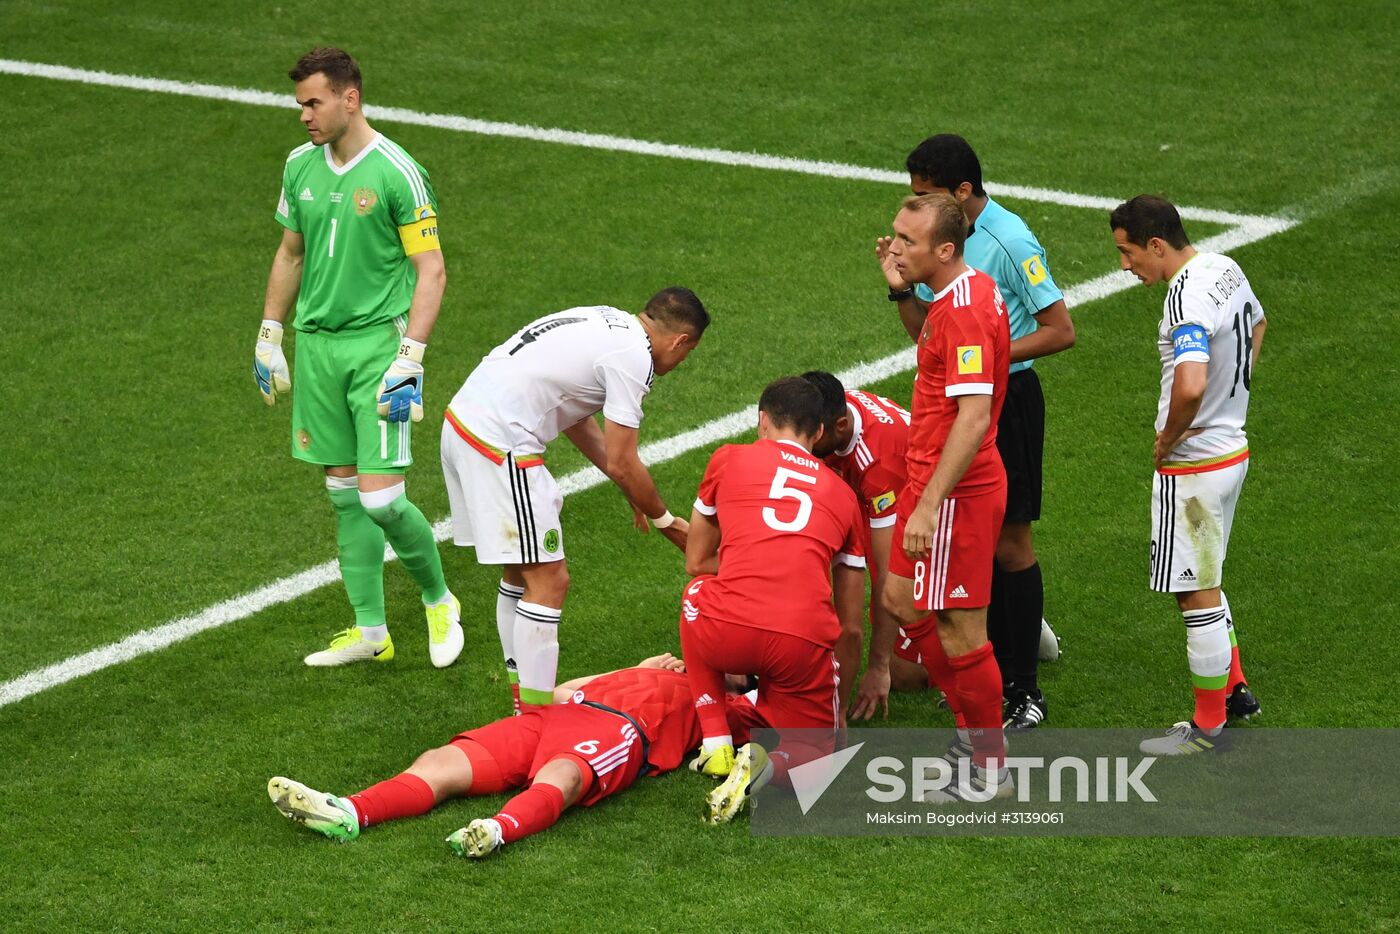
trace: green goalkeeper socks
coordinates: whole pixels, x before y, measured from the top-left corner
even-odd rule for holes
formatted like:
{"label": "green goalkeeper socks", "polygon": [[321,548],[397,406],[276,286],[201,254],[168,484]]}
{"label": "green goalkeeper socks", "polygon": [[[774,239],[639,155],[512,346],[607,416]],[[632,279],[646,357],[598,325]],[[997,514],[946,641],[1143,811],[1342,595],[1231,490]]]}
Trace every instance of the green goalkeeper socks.
{"label": "green goalkeeper socks", "polygon": [[393,547],[401,562],[419,586],[425,604],[437,603],[445,597],[448,591],[439,554],[431,525],[418,508],[411,503],[406,496],[404,484],[400,483],[384,490],[360,494],[360,501],[368,517],[383,531],[383,535]]}
{"label": "green goalkeeper socks", "polygon": [[369,516],[360,501],[354,478],[348,478],[348,483],[333,483],[341,478],[327,477],[328,492],[337,517],[337,538],[339,563],[345,588],[359,627],[383,627],[385,623],[383,580],[384,532]]}

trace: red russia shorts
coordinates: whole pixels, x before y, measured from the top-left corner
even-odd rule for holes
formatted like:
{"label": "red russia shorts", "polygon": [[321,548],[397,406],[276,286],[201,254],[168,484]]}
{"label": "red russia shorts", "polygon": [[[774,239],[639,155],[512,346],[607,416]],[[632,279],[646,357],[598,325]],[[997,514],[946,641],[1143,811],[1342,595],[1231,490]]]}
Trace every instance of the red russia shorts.
{"label": "red russia shorts", "polygon": [[914,608],[925,611],[984,607],[989,605],[995,550],[1006,508],[1006,488],[1004,479],[999,488],[983,494],[952,496],[945,499],[935,520],[932,553],[915,561],[909,558],[902,547],[906,524],[918,497],[901,493],[889,560],[889,573],[914,581]]}
{"label": "red russia shorts", "polygon": [[453,741],[470,740],[478,744],[496,761],[505,787],[516,788],[526,786],[547,762],[558,757],[571,757],[586,763],[596,779],[578,803],[587,806],[630,786],[644,767],[643,738],[632,723],[624,717],[590,706],[570,703],[552,705],[503,719],[457,735]]}
{"label": "red russia shorts", "polygon": [[757,675],[759,680],[755,705],[759,718],[776,729],[833,729],[839,726],[839,682],[834,652],[801,637],[708,618],[703,609],[703,579],[698,579],[687,588],[681,628],[682,654],[688,664],[699,662],[718,672]]}

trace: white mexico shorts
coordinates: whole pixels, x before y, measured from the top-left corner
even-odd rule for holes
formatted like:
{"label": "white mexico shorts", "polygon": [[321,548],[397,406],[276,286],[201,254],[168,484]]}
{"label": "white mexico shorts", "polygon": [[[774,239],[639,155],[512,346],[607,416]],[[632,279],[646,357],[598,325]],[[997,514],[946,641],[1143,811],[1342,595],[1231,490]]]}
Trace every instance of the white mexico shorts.
{"label": "white mexico shorts", "polygon": [[474,547],[478,563],[490,565],[514,565],[559,561],[565,558],[560,517],[564,496],[539,454],[519,455],[494,451],[490,457],[463,437],[451,421],[445,421],[441,438],[441,459],[450,507],[454,544]]}
{"label": "white mexico shorts", "polygon": [[1152,591],[1171,593],[1205,590],[1220,587],[1235,510],[1248,468],[1247,459],[1227,467],[1195,473],[1154,474],[1152,487],[1150,585]]}

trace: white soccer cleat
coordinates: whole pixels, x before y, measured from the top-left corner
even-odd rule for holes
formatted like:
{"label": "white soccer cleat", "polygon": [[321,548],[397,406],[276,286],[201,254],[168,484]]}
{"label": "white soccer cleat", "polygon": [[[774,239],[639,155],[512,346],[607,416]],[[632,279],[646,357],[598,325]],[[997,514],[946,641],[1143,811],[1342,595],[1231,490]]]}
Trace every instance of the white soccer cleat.
{"label": "white soccer cleat", "polygon": [[502,847],[504,843],[499,822],[492,818],[479,818],[472,821],[466,826],[459,829],[447,837],[446,841],[457,856],[469,858],[481,858],[489,855]]}
{"label": "white soccer cleat", "polygon": [[387,635],[383,642],[371,642],[364,639],[358,626],[336,633],[327,649],[309,655],[304,658],[305,665],[316,667],[329,667],[368,661],[381,662],[392,660],[394,653],[392,638]]}
{"label": "white soccer cleat", "polygon": [[289,819],[339,842],[353,841],[359,834],[359,820],[352,806],[344,799],[311,788],[297,781],[278,775],[269,781],[267,790],[270,799],[279,812]]}
{"label": "white soccer cleat", "polygon": [[430,660],[435,667],[444,668],[454,663],[460,654],[464,645],[464,634],[460,621],[460,602],[450,591],[440,603],[425,606],[425,614],[428,622]]}
{"label": "white soccer cleat", "polygon": [[967,782],[962,782],[963,773],[961,769],[954,769],[951,780],[943,789],[917,793],[915,799],[925,803],[944,804],[959,802],[983,803],[1012,797],[1015,791],[1009,768],[999,768],[996,774],[985,768],[968,763]]}
{"label": "white soccer cleat", "polygon": [[1060,656],[1060,644],[1057,636],[1046,620],[1042,618],[1038,656],[1040,661],[1052,662],[1057,660]]}
{"label": "white soccer cleat", "polygon": [[1180,756],[1221,751],[1228,747],[1223,727],[1212,731],[1202,730],[1190,721],[1180,721],[1169,728],[1164,736],[1141,742],[1139,748],[1142,754],[1154,756]]}

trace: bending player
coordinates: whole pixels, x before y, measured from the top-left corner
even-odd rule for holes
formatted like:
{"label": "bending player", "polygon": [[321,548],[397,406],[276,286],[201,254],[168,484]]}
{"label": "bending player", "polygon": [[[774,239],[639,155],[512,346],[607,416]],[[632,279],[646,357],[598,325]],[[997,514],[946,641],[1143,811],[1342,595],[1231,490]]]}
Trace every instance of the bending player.
{"label": "bending player", "polygon": [[[708,795],[711,823],[727,821],[769,780],[786,784],[788,768],[830,753],[840,721],[840,673],[833,649],[841,630],[832,590],[862,598],[865,561],[861,531],[864,521],[852,490],[810,452],[821,433],[821,394],[811,383],[794,376],[769,383],[759,399],[758,442],[746,445],[725,445],[712,454],[695,501],[686,556],[686,571],[695,577],[685,590],[680,628],[692,694],[703,732],[702,750],[693,767],[707,775],[725,780]],[[756,743],[745,744],[736,754],[725,701],[725,671],[758,675],[757,712],[777,730],[806,730],[801,739],[786,733],[771,757]]]}
{"label": "bending player", "polygon": [[[1006,309],[993,279],[967,265],[962,254],[970,223],[958,202],[946,193],[906,198],[893,223],[895,235],[885,246],[889,259],[906,282],[923,282],[935,292],[926,317],[918,307],[901,307],[902,322],[919,349],[907,453],[908,484],[900,496],[887,581],[881,593],[885,609],[914,637],[916,625],[931,612],[938,618],[934,634],[917,643],[925,657],[943,652],[952,671],[952,691],[970,734],[970,753],[976,769],[956,791],[1003,796],[1013,793],[1005,759],[1001,712],[1002,680],[986,628],[994,555],[1006,501],[1006,474],[996,447],[997,421],[1006,390],[1010,340]],[[873,644],[888,645],[892,635],[877,616]]]}
{"label": "bending player", "polygon": [[[898,495],[907,482],[906,451],[911,413],[890,399],[858,390],[846,390],[835,374],[813,370],[802,376],[822,393],[822,432],[812,451],[839,474],[855,492],[865,518],[862,531],[871,585],[870,618],[886,612],[879,602],[893,536]],[[834,650],[842,672],[847,673],[847,689],[842,692],[843,715],[849,706],[851,717],[869,719],[878,704],[887,711],[889,690],[925,690],[930,678],[910,640],[900,635],[893,647],[872,645],[870,663],[860,685],[859,699],[850,707],[850,685],[859,669],[864,632],[865,613],[842,613],[842,601],[836,600],[843,630]],[[886,630],[896,632],[897,623]]]}
{"label": "bending player", "polygon": [[[688,289],[673,286],[656,293],[638,316],[607,306],[578,307],[543,317],[522,328],[484,357],[449,403],[442,432],[441,455],[456,545],[475,547],[478,563],[503,565],[495,615],[514,704],[550,704],[555,683],[559,649],[558,632],[569,581],[560,516],[563,495],[544,462],[545,446],[562,433],[620,488],[634,508],[634,522],[642,531],[651,526],[684,551],[688,523],[671,515],[637,449],[643,402],[656,376],[670,372],[696,347],[711,319],[698,298]],[[602,428],[594,418],[601,411]]]}
{"label": "bending player", "polygon": [[[357,838],[365,828],[387,821],[425,814],[440,802],[459,797],[495,794],[514,788],[525,788],[491,817],[475,819],[446,838],[456,855],[477,858],[552,826],[564,810],[575,805],[590,806],[631,786],[640,775],[657,775],[675,769],[701,738],[682,662],[668,653],[644,660],[637,667],[576,679],[555,688],[555,705],[540,707],[457,735],[448,744],[422,753],[405,772],[344,798],[318,791],[287,777],[274,777],[268,784],[269,797],[283,816],[342,843]],[[746,697],[728,697],[732,730],[741,735],[764,723]]]}

